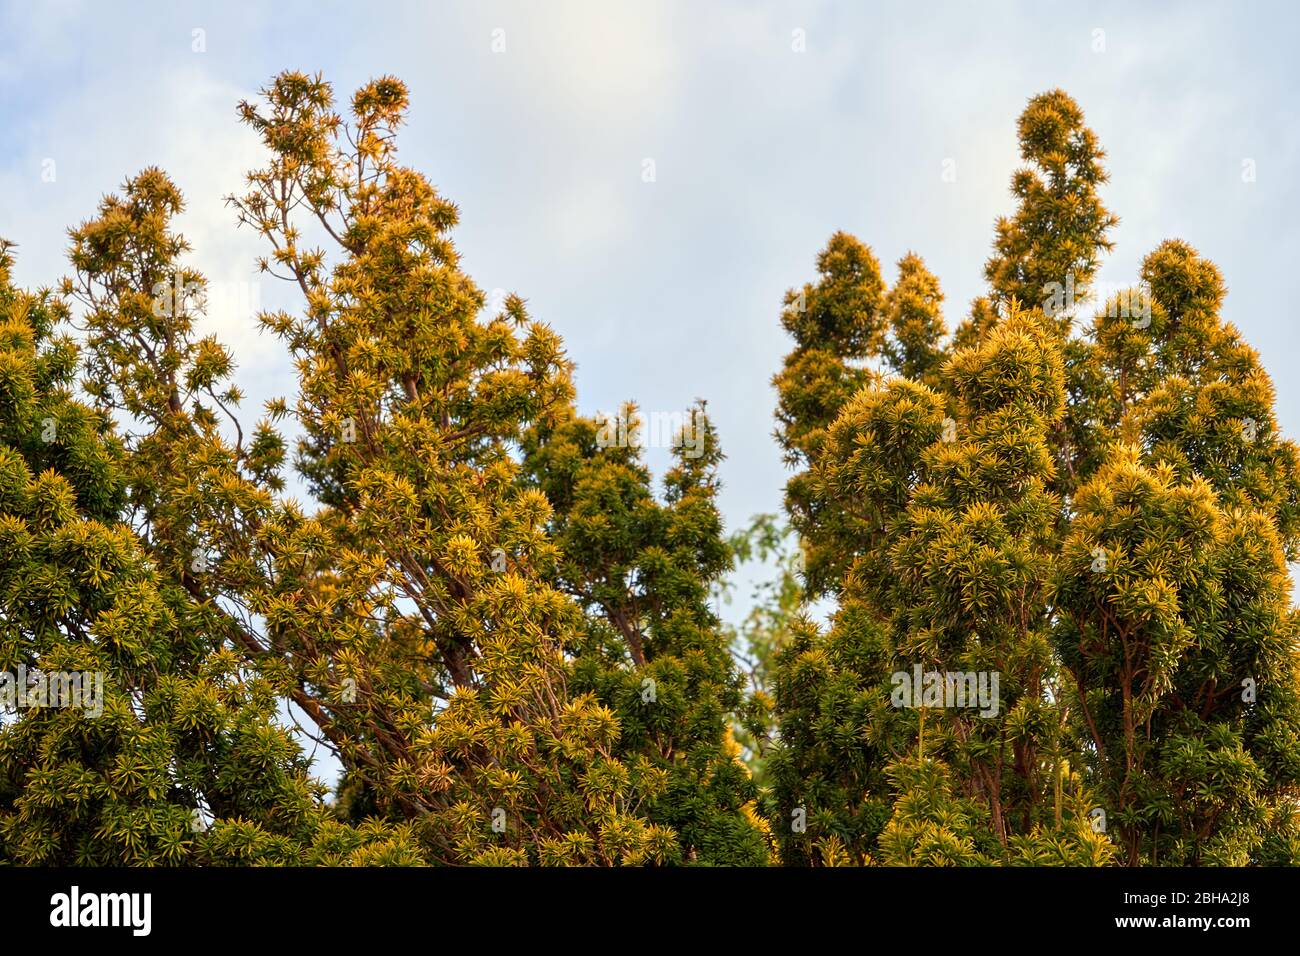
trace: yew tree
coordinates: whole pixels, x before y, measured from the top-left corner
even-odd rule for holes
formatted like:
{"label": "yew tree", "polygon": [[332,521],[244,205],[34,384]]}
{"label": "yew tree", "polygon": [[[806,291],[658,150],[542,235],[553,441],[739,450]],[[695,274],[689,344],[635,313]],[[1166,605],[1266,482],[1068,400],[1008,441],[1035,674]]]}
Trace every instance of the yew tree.
{"label": "yew tree", "polygon": [[[781,434],[809,435],[787,498],[790,522],[828,556],[809,578],[812,590],[835,598],[829,626],[796,620],[774,664],[779,741],[768,760],[774,786],[768,810],[785,859],[791,862],[925,864],[1273,863],[1296,860],[1297,654],[1286,561],[1296,558],[1296,446],[1278,433],[1271,382],[1254,353],[1219,315],[1224,289],[1218,270],[1184,242],[1171,239],[1147,257],[1135,287],[1093,304],[1091,324],[1078,324],[1116,219],[1099,200],[1102,151],[1073,99],[1056,90],[1031,99],[1018,125],[1025,167],[1012,178],[1018,209],[997,223],[989,290],[949,341],[935,320],[939,291],[907,260],[878,317],[859,320],[881,334],[855,355],[861,388],[836,400],[837,417],[791,398],[799,380],[779,376]],[[995,717],[955,705],[903,707],[890,700],[890,679],[911,669],[999,675],[1001,697]],[[806,830],[789,827],[787,816],[803,807]],[[791,360],[810,349],[798,334]]]}
{"label": "yew tree", "polygon": [[[949,336],[939,279],[910,251],[888,286],[873,251],[839,231],[816,258],[816,280],[786,294],[780,320],[794,344],[777,376],[777,442],[791,470],[784,523],[767,515],[728,535],[719,508],[721,444],[702,400],[682,419],[663,475],[652,473],[627,404],[621,429],[579,412],[572,367],[558,335],[513,294],[494,307],[466,271],[452,238],[460,210],[397,155],[409,91],[393,76],[367,82],[342,107],[322,77],[285,71],[237,111],[266,154],[228,204],[233,219],[263,245],[258,272],[284,284],[288,305],[258,315],[263,341],[283,350],[295,372],[254,421],[243,411],[234,350],[205,330],[207,282],[177,226],[185,199],[166,172],[148,167],[107,195],[69,235],[69,275],[53,290],[15,287],[11,244],[0,242],[0,864],[171,865],[1239,865],[1300,863],[1300,661],[1288,563],[1300,559],[1300,449],[1280,433],[1272,381],[1238,329],[1224,319],[1225,279],[1189,242],[1171,238],[1146,256],[1130,290],[1090,300],[1117,219],[1103,203],[1104,154],[1079,105],[1060,89],[1031,98],[1017,124],[1024,167],[1011,178],[1015,209],[997,221],[984,294]],[[778,575],[739,624],[723,623],[716,603],[738,561],[775,560]],[[79,675],[102,693],[50,704],[47,675]],[[328,748],[343,769],[332,793],[314,777],[308,746]]]}
{"label": "yew tree", "polygon": [[657,497],[642,454],[645,420],[634,404],[617,413],[632,441],[616,442],[620,429],[610,421],[575,416],[534,429],[526,438],[525,469],[555,509],[550,528],[560,555],[554,569],[555,583],[586,610],[586,632],[574,647],[573,688],[593,693],[617,713],[622,731],[617,749],[625,760],[647,760],[667,776],[664,792],[646,805],[650,818],[677,831],[686,859],[709,864],[760,865],[770,853],[765,825],[757,815],[758,791],[734,737],[732,723],[750,717],[729,635],[710,603],[733,559],[716,502],[721,447],[702,403],[690,410],[672,448],[673,464],[664,477],[661,497]]}
{"label": "yew tree", "polygon": [[[0,245],[0,531],[4,546],[0,564],[0,672],[15,676],[81,674],[83,694],[58,706],[17,705],[16,712],[0,716],[0,861],[21,865],[276,864],[412,861],[414,847],[401,848],[401,834],[356,830],[333,821],[299,746],[277,717],[277,695],[268,679],[247,669],[211,625],[211,616],[175,576],[161,568],[146,525],[133,519],[135,442],[102,410],[77,398],[75,376],[85,358],[67,332],[69,305],[48,289],[32,294],[11,286],[9,247]],[[116,237],[129,243],[130,220],[117,219]],[[146,188],[162,188],[163,180],[150,172]]]}

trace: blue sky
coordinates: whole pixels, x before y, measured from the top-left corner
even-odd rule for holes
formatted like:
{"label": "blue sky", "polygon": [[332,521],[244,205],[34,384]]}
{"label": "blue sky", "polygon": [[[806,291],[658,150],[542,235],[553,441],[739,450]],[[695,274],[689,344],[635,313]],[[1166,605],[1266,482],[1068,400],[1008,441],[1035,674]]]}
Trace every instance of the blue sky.
{"label": "blue sky", "polygon": [[[730,524],[779,505],[784,473],[772,436],[772,377],[789,346],[777,321],[783,290],[811,278],[815,253],[836,228],[850,230],[874,248],[892,282],[896,259],[912,248],[943,282],[950,326],[980,291],[995,216],[1009,210],[1008,181],[1016,164],[1015,119],[1028,96],[1059,85],[1077,98],[1107,150],[1111,181],[1102,195],[1122,220],[1100,278],[1120,284],[1134,278],[1140,258],[1166,237],[1183,237],[1224,269],[1229,289],[1225,311],[1259,350],[1276,381],[1283,427],[1300,434],[1300,343],[1285,290],[1300,257],[1300,134],[1294,49],[1300,16],[1291,4],[1210,4],[1141,11],[1131,5],[722,3],[479,3],[400,4],[133,3],[129,16],[104,4],[0,4],[0,234],[19,242],[17,277],[26,284],[50,283],[66,271],[66,228],[90,215],[98,198],[145,165],[160,164],[180,183],[190,205],[182,224],[209,279],[244,290],[209,320],[237,354],[249,408],[292,382],[279,344],[258,332],[246,303],[291,301],[273,281],[253,288],[257,238],[236,228],[221,200],[262,157],[256,140],[236,122],[235,106],[282,68],[321,70],[343,97],[372,75],[395,72],[411,87],[412,107],[400,152],[463,209],[457,238],[468,271],[484,289],[514,290],[562,334],[576,363],[580,405],[591,412],[633,397],[649,410],[680,410],[697,397],[707,397],[725,449],[723,504]],[[1255,160],[1256,180],[1242,182],[1242,160]],[[956,183],[942,181],[944,160],[955,161]],[[792,50],[794,30],[804,30],[806,53]],[[504,31],[505,52],[492,52],[495,29]],[[646,158],[655,162],[655,182],[642,181]],[[203,30],[205,52],[194,52],[194,30]],[[41,178],[54,159],[54,183]]]}
{"label": "blue sky", "polygon": [[466,269],[485,290],[513,290],[562,335],[577,366],[579,405],[589,413],[635,398],[647,410],[672,411],[706,397],[725,449],[722,504],[731,528],[755,512],[779,510],[785,473],[771,435],[774,395],[769,383],[789,345],[777,321],[783,290],[812,278],[815,254],[833,231],[845,228],[873,247],[892,283],[897,259],[910,249],[922,254],[943,285],[950,328],[980,292],[995,217],[1010,210],[1009,179],[1017,163],[1015,120],[1029,96],[1059,85],[1077,99],[1109,155],[1104,200],[1122,219],[1100,281],[1127,284],[1143,256],[1165,238],[1182,237],[1220,265],[1229,288],[1225,314],[1258,350],[1275,381],[1283,430],[1300,435],[1300,336],[1286,290],[1300,260],[1300,130],[1295,49],[1300,20],[1295,4],[1004,4],[655,2],[275,3],[0,4],[0,234],[19,243],[17,277],[25,285],[51,284],[66,271],[66,228],[92,215],[97,199],[147,164],[165,167],[190,203],[181,224],[210,280],[237,293],[216,298],[207,322],[236,352],[250,419],[265,398],[291,392],[292,373],[277,341],[258,332],[249,306],[292,304],[289,290],[255,276],[256,236],[238,229],[222,201],[263,158],[256,140],[236,120],[235,106],[284,68],[323,72],[343,99],[371,76],[392,72],[409,83],[412,107],[400,154],[462,208],[457,239]]}

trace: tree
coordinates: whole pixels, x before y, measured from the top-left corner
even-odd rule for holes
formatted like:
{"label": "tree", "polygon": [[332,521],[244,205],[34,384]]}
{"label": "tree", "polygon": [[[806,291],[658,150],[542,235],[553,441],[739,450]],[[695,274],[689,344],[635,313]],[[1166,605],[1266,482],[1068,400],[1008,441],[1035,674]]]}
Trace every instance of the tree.
{"label": "tree", "polygon": [[1149,308],[1137,316],[1112,307],[1095,318],[1091,359],[1109,386],[1095,404],[1106,412],[1097,425],[1111,451],[1106,463],[1079,492],[1057,598],[1064,612],[1057,633],[1059,653],[1074,677],[1092,745],[1087,754],[1121,829],[1129,864],[1243,863],[1296,859],[1297,673],[1286,560],[1296,555],[1297,448],[1280,437],[1273,414],[1273,389],[1255,354],[1218,315],[1224,285],[1217,269],[1182,241],[1168,241],[1145,259],[1142,272]]}
{"label": "tree", "polygon": [[[1169,239],[1145,258],[1136,286],[1098,304],[1086,329],[1074,326],[1116,219],[1099,201],[1103,155],[1077,104],[1058,90],[1031,99],[1021,119],[1015,214],[999,221],[988,289],[949,340],[938,279],[911,252],[888,289],[866,245],[840,231],[817,257],[818,280],[786,294],[781,320],[795,342],[778,376],[777,439],[792,470],[785,511],[727,536],[718,507],[720,444],[702,400],[681,420],[659,481],[644,460],[634,404],[603,420],[581,416],[561,339],[511,294],[493,315],[451,242],[460,211],[396,156],[409,94],[386,76],[358,89],[343,117],[323,79],[286,71],[239,111],[269,153],[230,207],[269,247],[258,267],[296,291],[295,306],[259,316],[296,364],[296,389],[249,427],[233,383],[235,355],[201,328],[207,287],[175,225],[184,197],[162,170],[145,168],[71,231],[70,273],[57,292],[14,287],[10,244],[0,241],[0,711],[0,799],[0,864],[937,865],[1268,865],[1300,862],[1300,659],[1287,563],[1300,557],[1300,451],[1277,427],[1273,384],[1236,328],[1222,320],[1223,276],[1188,243]],[[738,560],[775,563],[757,607],[734,627],[711,605]],[[332,749],[345,771],[333,798],[311,775],[303,739]]]}
{"label": "tree", "polygon": [[[286,343],[301,373],[294,414],[305,434],[297,460],[323,505],[310,519],[286,508],[290,528],[273,545],[287,575],[246,568],[222,585],[266,617],[272,631],[259,645],[276,653],[293,685],[306,689],[350,772],[363,788],[357,807],[373,806],[388,819],[414,821],[431,861],[498,864],[667,862],[682,857],[676,832],[647,818],[645,807],[663,793],[669,775],[646,759],[621,760],[619,715],[579,685],[570,657],[588,632],[581,609],[551,583],[559,552],[546,533],[552,510],[542,490],[526,485],[517,457],[526,428],[561,421],[573,396],[569,368],[553,331],[528,317],[521,298],[510,296],[499,316],[483,319],[484,295],[461,270],[449,234],[458,213],[420,174],[397,164],[394,139],[408,102],[405,86],[388,76],[367,84],[352,97],[350,124],[333,111],[332,91],[321,79],[284,72],[264,92],[266,106],[243,103],[240,114],[272,153],[268,166],[249,175],[249,192],[231,200],[242,223],[254,227],[273,249],[261,266],[298,286],[304,314],[266,314],[262,322]],[[332,253],[304,244],[309,227],[331,245]],[[350,680],[356,699],[340,696],[341,681]]]}
{"label": "tree", "polygon": [[786,293],[781,325],[795,338],[795,345],[773,383],[778,392],[777,436],[788,466],[799,469],[786,485],[786,508],[793,530],[800,536],[804,557],[805,586],[812,597],[831,589],[843,572],[835,552],[823,546],[824,530],[838,521],[840,516],[821,512],[811,489],[808,468],[816,460],[824,434],[845,403],[877,374],[862,363],[881,354],[887,330],[882,309],[886,292],[877,261],[870,249],[846,233],[836,232],[816,260],[820,281]]}
{"label": "tree", "polygon": [[[1102,253],[1113,247],[1106,234],[1119,220],[1101,204],[1095,190],[1109,178],[1101,162],[1105,155],[1076,102],[1059,88],[1032,98],[1018,120],[1018,134],[1021,156],[1028,165],[1015,172],[1011,188],[1019,203],[1015,216],[998,219],[993,254],[984,271],[991,286],[994,304],[1002,307],[1014,299],[1027,308],[1042,305],[1057,294],[1085,299]],[[1064,331],[1070,312],[1065,307],[1050,310]]]}
{"label": "tree", "polygon": [[[70,337],[58,333],[70,314],[64,301],[47,291],[28,294],[10,286],[8,247],[0,244],[0,523],[4,552],[0,565],[0,671],[7,676],[16,714],[0,723],[0,860],[11,863],[100,865],[341,862],[398,863],[419,859],[402,831],[364,833],[332,823],[300,749],[276,719],[276,697],[266,679],[239,667],[240,662],[206,627],[206,614],[183,588],[157,569],[146,544],[123,519],[131,497],[131,450],[105,414],[74,399],[72,387],[80,356]],[[13,687],[18,677],[34,679],[32,687]]]}
{"label": "tree", "polygon": [[[887,381],[859,392],[828,432],[815,474],[817,493],[851,516],[842,546],[856,555],[840,590],[840,606],[826,635],[810,630],[779,659],[778,670],[790,683],[777,685],[783,744],[772,760],[791,796],[825,792],[832,804],[817,822],[844,844],[848,857],[866,861],[879,851],[887,863],[924,860],[898,830],[936,825],[932,812],[958,798],[966,808],[952,819],[967,821],[971,805],[982,805],[985,818],[978,853],[995,858],[1034,852],[1033,839],[1079,841],[1080,830],[1052,799],[1054,776],[1042,772],[1040,750],[1055,747],[1059,728],[1045,704],[1046,688],[1054,682],[1045,594],[1051,583],[1058,501],[1049,489],[1053,469],[1046,438],[1065,401],[1059,347],[1040,317],[1016,312],[977,347],[953,354],[943,376],[958,417],[948,418],[944,396],[905,378]],[[992,699],[959,703],[894,695],[891,689],[914,673],[978,675],[976,681],[997,679]],[[945,829],[943,859],[968,841]],[[873,826],[849,826],[857,818],[871,819]],[[931,809],[912,821],[918,803]],[[1012,836],[1026,838],[1008,851]]]}
{"label": "tree", "polygon": [[653,495],[651,474],[641,460],[644,418],[632,404],[602,421],[576,416],[531,430],[525,441],[524,469],[554,507],[551,533],[561,556],[555,568],[555,582],[588,612],[589,632],[574,649],[574,689],[591,692],[618,715],[622,731],[617,750],[624,760],[645,761],[667,777],[664,792],[647,807],[651,819],[677,832],[685,859],[711,864],[760,865],[769,854],[764,828],[756,813],[757,790],[729,730],[731,717],[742,709],[741,682],[726,632],[708,604],[711,591],[732,562],[716,503],[716,469],[723,455],[702,403],[691,410],[673,444],[674,465],[665,476],[662,503]]}
{"label": "tree", "polygon": [[[283,401],[246,437],[227,380],[233,363],[220,343],[194,334],[204,280],[181,261],[189,246],[170,227],[183,202],[163,173],[147,169],[73,234],[74,275],[64,286],[85,308],[88,385],[101,425],[115,415],[133,430],[119,446],[107,511],[128,516],[146,553],[140,559],[190,628],[177,637],[160,621],[138,621],[175,653],[194,644],[174,665],[201,685],[193,691],[168,676],[163,704],[180,707],[184,722],[228,720],[242,734],[216,781],[247,795],[241,804],[204,780],[220,846],[244,859],[291,859],[285,830],[303,840],[306,861],[532,863],[666,862],[682,858],[676,832],[649,820],[641,809],[667,786],[667,773],[645,760],[618,759],[619,718],[590,693],[571,691],[571,652],[587,627],[581,610],[546,581],[557,555],[544,530],[551,512],[542,492],[526,486],[515,458],[525,428],[561,411],[571,396],[568,365],[552,332],[528,319],[516,297],[497,318],[482,319],[483,294],[460,272],[447,233],[457,214],[419,175],[396,164],[391,143],[407,96],[400,82],[382,78],[357,92],[351,127],[332,113],[329,86],[299,74],[281,74],[267,90],[267,113],[245,103],[241,112],[272,150],[271,165],[250,175],[250,192],[232,204],[274,247],[263,269],[285,272],[304,295],[305,317],[276,312],[262,321],[286,340],[301,375],[293,413],[303,433],[296,462],[321,502],[313,512],[279,495],[286,444],[274,424],[291,413]],[[272,720],[278,698],[291,700],[344,763],[347,776],[335,823],[288,732]],[[337,244],[335,260],[301,245],[298,219],[304,213]],[[238,689],[247,700],[236,721],[217,710]],[[174,760],[157,745],[152,769],[165,774]],[[29,410],[16,407],[5,419],[21,425]],[[24,781],[22,799],[48,799]],[[254,809],[276,825],[263,835]]]}
{"label": "tree", "polygon": [[[768,761],[774,790],[769,810],[787,862],[1147,864],[1276,862],[1295,859],[1297,657],[1285,564],[1296,552],[1297,448],[1277,435],[1271,382],[1237,332],[1217,318],[1224,287],[1217,269],[1182,241],[1167,241],[1144,261],[1140,286],[1103,302],[1085,336],[1072,335],[1071,297],[1085,298],[1115,221],[1094,193],[1105,178],[1100,151],[1075,102],[1056,90],[1032,99],[1020,121],[1021,154],[1033,166],[1016,173],[1017,214],[999,221],[989,298],[980,298],[949,344],[937,343],[937,289],[906,257],[886,306],[895,335],[881,347],[894,378],[864,378],[830,425],[811,405],[806,427],[791,421],[784,392],[778,418],[785,433],[817,436],[788,509],[828,555],[818,586],[839,601],[828,630],[805,622],[773,660],[780,741]],[[943,696],[888,704],[890,683],[912,669],[950,675],[988,674],[1000,677],[997,714],[978,716]],[[779,823],[796,803],[807,811],[807,836],[787,835]],[[921,346],[908,349],[901,329],[914,329]]]}
{"label": "tree", "polygon": [[926,267],[920,256],[909,252],[898,262],[899,278],[886,295],[884,307],[891,334],[883,349],[883,355],[890,369],[902,377],[929,384],[935,383],[945,356],[944,341],[946,329],[941,310],[943,298],[938,279]]}

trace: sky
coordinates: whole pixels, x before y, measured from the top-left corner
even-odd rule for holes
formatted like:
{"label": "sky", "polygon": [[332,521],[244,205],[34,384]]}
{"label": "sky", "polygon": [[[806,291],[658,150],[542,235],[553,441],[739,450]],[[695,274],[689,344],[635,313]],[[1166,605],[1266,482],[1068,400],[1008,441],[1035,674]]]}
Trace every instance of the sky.
{"label": "sky", "polygon": [[[293,370],[278,341],[256,328],[256,309],[297,305],[288,287],[256,275],[255,258],[266,250],[222,202],[265,157],[254,135],[237,122],[236,108],[284,68],[323,73],[342,101],[372,76],[397,74],[410,88],[411,108],[398,153],[462,209],[455,237],[466,270],[487,293],[516,292],[562,336],[575,363],[580,410],[592,414],[634,399],[648,412],[671,413],[705,398],[723,445],[721,505],[729,530],[780,506],[786,474],[773,435],[771,379],[791,345],[778,321],[784,290],[815,278],[815,255],[835,230],[848,230],[872,247],[892,284],[900,256],[917,251],[942,283],[950,328],[981,292],[995,218],[1013,210],[1008,183],[1018,163],[1015,120],[1031,95],[1060,86],[1079,102],[1108,155],[1103,200],[1121,219],[1098,283],[1119,287],[1135,280],[1141,259],[1165,238],[1183,238],[1221,267],[1229,290],[1223,313],[1257,349],[1275,381],[1282,430],[1300,437],[1300,341],[1292,304],[1281,298],[1300,261],[1300,124],[1297,109],[1299,5],[1284,3],[1165,4],[669,2],[184,3],[16,3],[0,0],[0,235],[18,243],[16,279],[29,287],[53,284],[67,272],[67,229],[92,216],[99,199],[146,165],[165,168],[188,198],[180,226],[214,289],[206,324],[234,351],[250,420],[266,398],[292,393]],[[661,473],[667,452],[652,449],[648,457]]]}

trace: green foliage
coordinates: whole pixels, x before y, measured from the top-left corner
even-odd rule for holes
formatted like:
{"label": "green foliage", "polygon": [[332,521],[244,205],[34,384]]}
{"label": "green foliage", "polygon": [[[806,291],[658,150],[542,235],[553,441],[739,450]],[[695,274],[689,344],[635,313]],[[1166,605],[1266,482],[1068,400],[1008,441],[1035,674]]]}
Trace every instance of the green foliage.
{"label": "green foliage", "polygon": [[[617,713],[622,730],[617,750],[624,760],[645,762],[664,775],[665,788],[646,811],[652,820],[677,832],[685,859],[710,864],[757,865],[766,861],[768,850],[763,829],[751,811],[758,792],[729,735],[729,717],[742,709],[741,680],[731,655],[728,635],[708,605],[710,591],[731,562],[715,500],[720,446],[702,406],[693,409],[674,450],[675,465],[665,476],[662,502],[656,499],[638,446],[612,443],[618,426],[575,416],[556,425],[539,426],[526,439],[524,467],[555,509],[550,531],[561,555],[555,569],[555,582],[588,612],[588,631],[574,647],[573,688],[593,693]],[[638,411],[630,404],[619,412],[622,422],[638,422]]]}
{"label": "green foliage", "polygon": [[914,253],[909,253],[898,262],[899,278],[886,296],[884,308],[891,332],[890,338],[881,350],[890,369],[902,377],[929,384],[936,382],[944,356],[942,341],[947,333],[941,310],[943,298],[938,279],[926,268],[922,259]]}
{"label": "green foliage", "polygon": [[[240,667],[240,660],[205,628],[206,614],[183,588],[160,572],[132,528],[121,520],[129,499],[130,452],[103,414],[73,398],[71,385],[79,354],[70,340],[53,332],[67,317],[65,304],[47,292],[28,294],[10,287],[8,249],[0,248],[0,526],[4,554],[0,561],[0,673],[80,676],[84,693],[57,706],[21,707],[0,724],[0,863],[104,865],[338,862],[372,850],[377,835],[333,829],[297,745],[276,719],[276,699],[265,679]],[[403,834],[394,831],[382,838],[397,849]]]}
{"label": "green foliage", "polygon": [[[776,655],[787,646],[804,609],[804,590],[802,580],[803,555],[776,514],[760,514],[753,518],[749,526],[733,534],[728,543],[737,564],[759,561],[774,565],[775,577],[761,582],[754,587],[748,612],[739,625],[729,625],[729,643],[749,686],[748,705],[733,725],[732,732],[742,751],[742,757],[761,788],[768,784],[765,767],[767,751],[779,732],[774,715],[774,664]],[[720,597],[730,599],[730,584],[720,586]]]}
{"label": "green foliage", "polygon": [[[1102,161],[1105,155],[1094,132],[1084,125],[1083,112],[1072,98],[1059,89],[1032,97],[1018,121],[1018,135],[1022,158],[1028,165],[1014,173],[1011,190],[1018,202],[1017,214],[997,220],[993,255],[984,268],[996,303],[1004,305],[1014,299],[1026,307],[1041,306],[1055,290],[1071,283],[1076,299],[1085,296],[1102,255],[1113,247],[1106,234],[1119,220],[1100,203],[1096,190],[1108,180]],[[1063,325],[1064,315],[1053,316]]]}
{"label": "green foliage", "polygon": [[[819,554],[811,589],[837,599],[828,629],[804,622],[771,661],[779,741],[767,758],[773,793],[767,807],[787,863],[1106,865],[1278,863],[1294,861],[1299,664],[1286,561],[1296,556],[1296,447],[1277,432],[1272,383],[1238,333],[1217,317],[1224,286],[1217,269],[1181,240],[1163,243],[1143,264],[1140,286],[1102,303],[1084,336],[1074,334],[1068,296],[1085,297],[1116,220],[1098,200],[1102,152],[1073,100],[1057,90],[1030,100],[1018,127],[1025,167],[1012,180],[1018,211],[1000,221],[987,275],[992,291],[945,343],[936,284],[913,255],[900,262],[900,283],[884,297],[893,339],[872,338],[852,359],[892,369],[893,377],[862,375],[856,395],[836,394],[833,422],[822,407],[791,402],[792,376],[779,376],[781,434],[803,437],[787,499],[789,519]],[[947,699],[890,699],[892,681],[911,672],[999,677],[996,714]],[[795,805],[808,810],[805,833],[783,824]],[[808,346],[797,334],[789,366]]]}
{"label": "green foliage", "polygon": [[884,344],[887,326],[883,311],[885,288],[876,258],[868,248],[847,233],[837,232],[816,259],[820,282],[787,293],[781,319],[783,327],[794,337],[796,344],[773,383],[779,394],[777,436],[789,466],[800,469],[786,485],[786,508],[795,532],[800,535],[805,559],[805,581],[810,594],[815,596],[830,588],[843,571],[835,553],[824,546],[823,529],[842,517],[825,511],[813,492],[808,466],[816,460],[826,430],[848,400],[877,376],[861,362],[879,351]]}
{"label": "green foliage", "polygon": [[[545,533],[552,511],[543,492],[527,486],[516,457],[525,429],[561,420],[573,395],[568,366],[553,331],[528,317],[521,299],[511,295],[499,315],[483,318],[484,295],[462,271],[448,234],[459,214],[419,173],[397,164],[395,138],[407,104],[406,88],[394,78],[377,79],[355,94],[348,123],[334,112],[331,89],[321,80],[286,72],[264,91],[265,106],[242,104],[240,113],[272,153],[269,166],[250,174],[248,194],[231,200],[241,222],[256,229],[274,251],[261,266],[292,281],[302,292],[304,315],[270,314],[262,322],[285,342],[301,372],[295,415],[305,434],[297,460],[323,505],[309,520],[287,508],[271,545],[293,569],[285,576],[251,568],[229,584],[273,625],[258,648],[272,651],[287,680],[312,694],[313,716],[370,797],[349,804],[376,807],[387,819],[414,822],[430,861],[490,863],[666,863],[683,855],[676,833],[644,814],[670,783],[664,770],[645,759],[622,760],[620,716],[582,686],[567,655],[587,628],[580,608],[553,585],[558,549]],[[310,226],[328,238],[330,250],[304,246],[302,230]]]}
{"label": "green foliage", "polygon": [[[658,481],[627,431],[577,413],[571,364],[557,335],[512,294],[493,315],[450,238],[460,210],[396,157],[409,94],[392,76],[366,83],[342,111],[322,78],[286,71],[238,112],[267,152],[229,207],[267,246],[260,271],[288,283],[295,305],[259,318],[296,366],[295,389],[246,429],[231,351],[202,328],[206,284],[175,225],[185,200],[164,171],[144,169],[70,232],[70,274],[55,291],[14,288],[10,244],[0,246],[0,692],[29,674],[42,696],[0,716],[0,864],[165,865],[1271,865],[1300,863],[1300,668],[1287,562],[1300,557],[1300,448],[1279,433],[1272,382],[1237,330],[1219,318],[1225,286],[1218,269],[1179,239],[1148,254],[1134,288],[1100,304],[1083,329],[1067,299],[1087,296],[1116,220],[1100,201],[1103,153],[1076,103],[1058,89],[1031,99],[1020,119],[1015,213],[998,221],[987,289],[949,338],[938,279],[910,252],[889,289],[868,246],[838,231],[816,259],[817,280],[787,294],[780,318],[794,345],[777,377],[777,440],[791,469],[784,520],[767,514],[728,536],[717,505],[721,447],[702,400],[690,412]],[[712,604],[744,561],[771,568],[740,623],[725,625]],[[311,776],[303,738],[333,751],[345,771],[333,795]],[[284,494],[291,477],[310,492],[305,503]]]}
{"label": "green foliage", "polygon": [[[395,135],[407,102],[401,82],[383,77],[357,92],[345,123],[321,80],[286,72],[264,90],[265,104],[240,106],[271,156],[231,206],[270,246],[262,270],[289,280],[301,294],[302,314],[264,314],[263,324],[284,342],[300,373],[295,402],[275,401],[251,435],[240,426],[230,357],[216,340],[195,335],[205,280],[182,262],[189,245],[171,227],[184,202],[163,173],[146,169],[72,234],[73,274],[62,291],[81,306],[83,358],[64,339],[33,351],[67,312],[63,299],[42,297],[48,316],[5,288],[14,331],[4,422],[31,461],[11,455],[5,520],[35,558],[6,557],[7,594],[17,603],[4,646],[10,663],[132,653],[109,672],[107,717],[74,730],[105,735],[126,721],[137,736],[93,758],[123,779],[77,786],[108,804],[111,821],[53,825],[69,798],[28,771],[75,776],[73,738],[56,748],[46,725],[68,735],[76,713],[41,709],[24,714],[2,737],[4,855],[31,861],[111,860],[121,827],[133,827],[126,860],[273,862],[633,864],[725,856],[733,842],[663,796],[690,778],[673,755],[622,740],[620,716],[586,688],[575,657],[593,627],[580,606],[554,585],[559,552],[547,533],[552,507],[518,465],[524,431],[568,416],[573,386],[557,337],[510,297],[501,315],[482,317],[484,296],[460,270],[448,233],[458,214],[418,173],[396,164]],[[286,703],[305,716],[346,768],[339,802],[331,808],[276,713]],[[719,815],[763,849],[758,822],[743,812],[745,768],[690,751]],[[276,425],[291,415],[301,435],[295,464],[317,498],[313,511],[279,494],[288,445]],[[716,722],[715,751],[722,751],[725,699],[701,709],[663,707],[665,721]],[[48,449],[30,438],[43,406],[66,426]],[[684,702],[697,664],[664,662]],[[680,477],[686,526],[698,511],[694,472]],[[65,380],[80,370],[94,410],[71,403]],[[213,817],[207,838],[189,836],[193,807]],[[648,813],[699,826],[687,840]],[[703,543],[705,564],[723,562],[726,548]],[[304,244],[306,228],[331,242],[330,252]],[[103,599],[73,590],[82,575]],[[41,620],[24,626],[17,607]]]}

